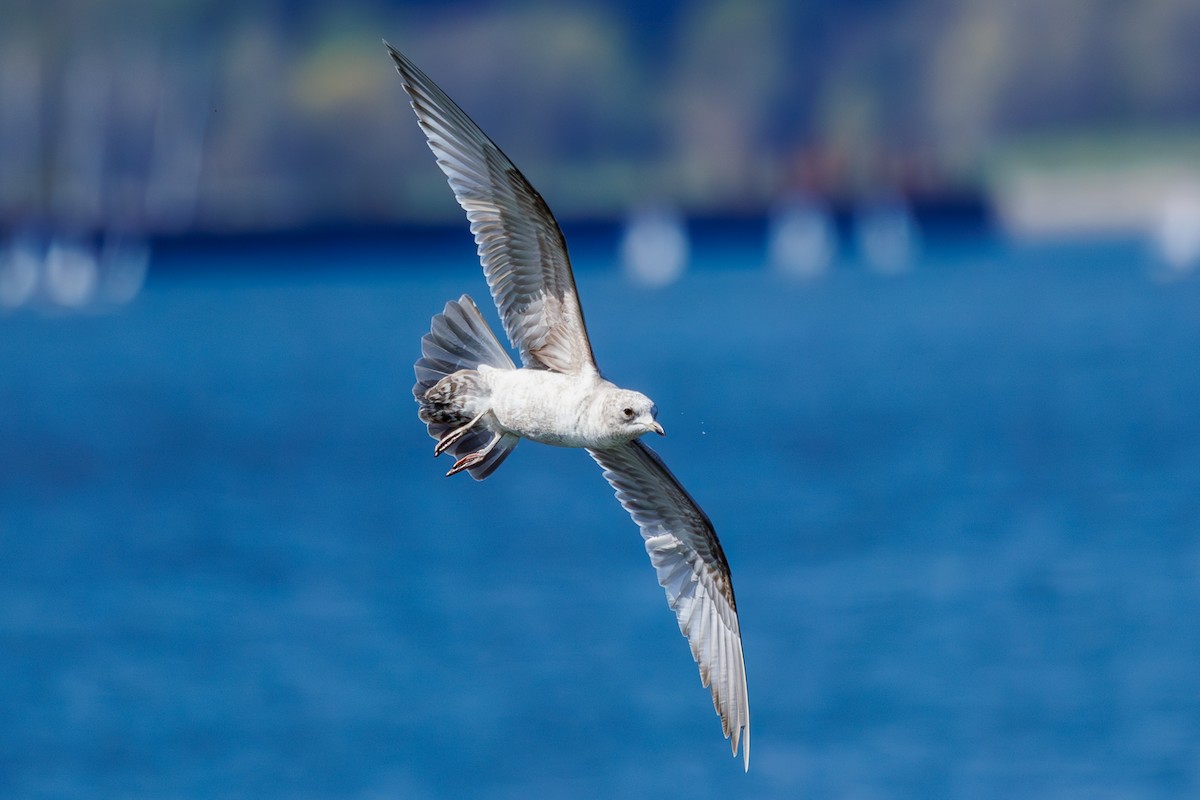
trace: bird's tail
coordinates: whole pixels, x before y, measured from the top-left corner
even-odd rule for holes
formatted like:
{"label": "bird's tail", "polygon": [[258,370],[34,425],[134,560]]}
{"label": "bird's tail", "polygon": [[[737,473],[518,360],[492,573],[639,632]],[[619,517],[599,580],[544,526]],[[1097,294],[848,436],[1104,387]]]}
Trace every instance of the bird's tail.
{"label": "bird's tail", "polygon": [[430,331],[422,339],[422,356],[414,365],[416,381],[412,391],[419,405],[419,417],[427,423],[430,436],[439,440],[438,454],[444,449],[460,460],[481,452],[483,457],[466,468],[475,480],[483,480],[495,470],[519,441],[518,437],[496,431],[490,424],[490,413],[475,417],[468,410],[467,395],[478,383],[476,371],[481,364],[500,369],[515,369],[515,364],[494,334],[470,297],[464,294],[459,300],[447,302],[443,312],[433,317]]}

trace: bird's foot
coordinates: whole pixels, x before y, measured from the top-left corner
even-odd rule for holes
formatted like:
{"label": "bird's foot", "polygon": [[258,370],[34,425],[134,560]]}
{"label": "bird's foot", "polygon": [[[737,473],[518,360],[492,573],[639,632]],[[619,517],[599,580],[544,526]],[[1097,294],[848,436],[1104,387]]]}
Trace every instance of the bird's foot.
{"label": "bird's foot", "polygon": [[479,451],[464,456],[458,459],[450,470],[446,474],[447,478],[469,468],[481,462],[486,454],[486,451]]}
{"label": "bird's foot", "polygon": [[482,450],[467,454],[458,459],[445,476],[448,477],[481,463],[484,459],[495,447],[502,437],[501,433],[494,433],[492,440]]}
{"label": "bird's foot", "polygon": [[467,423],[455,429],[444,436],[437,442],[434,452],[435,457],[439,456],[447,449],[469,432],[472,428],[484,415],[486,411],[480,413]]}

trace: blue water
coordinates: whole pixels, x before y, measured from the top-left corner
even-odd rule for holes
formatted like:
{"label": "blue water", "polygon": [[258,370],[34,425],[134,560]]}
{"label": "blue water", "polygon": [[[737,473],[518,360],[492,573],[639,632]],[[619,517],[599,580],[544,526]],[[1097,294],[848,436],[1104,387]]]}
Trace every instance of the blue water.
{"label": "blue water", "polygon": [[714,520],[735,573],[754,722],[750,774],[734,761],[634,528],[585,454],[524,443],[487,483],[448,478],[413,410],[411,365],[430,316],[463,291],[487,299],[467,241],[444,247],[176,253],[131,306],[113,314],[0,316],[0,796],[174,798],[536,797],[1175,798],[1200,795],[1200,278],[1159,282],[1136,246],[1010,248],[962,243],[933,248],[909,275],[886,279],[845,264],[819,281],[791,285],[762,273],[750,248],[711,247],[684,281],[663,291],[634,291],[591,250],[578,252],[579,282],[598,360],[611,378],[652,395],[669,436],[653,442]]}

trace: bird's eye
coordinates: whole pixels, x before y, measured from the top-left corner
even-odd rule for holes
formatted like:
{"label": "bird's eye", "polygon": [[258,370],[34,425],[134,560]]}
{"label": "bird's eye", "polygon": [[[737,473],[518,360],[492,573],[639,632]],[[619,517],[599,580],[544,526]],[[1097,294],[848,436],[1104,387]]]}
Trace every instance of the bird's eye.
{"label": "bird's eye", "polygon": [[628,418],[633,418],[634,414],[633,408],[627,407],[623,409],[624,416]]}

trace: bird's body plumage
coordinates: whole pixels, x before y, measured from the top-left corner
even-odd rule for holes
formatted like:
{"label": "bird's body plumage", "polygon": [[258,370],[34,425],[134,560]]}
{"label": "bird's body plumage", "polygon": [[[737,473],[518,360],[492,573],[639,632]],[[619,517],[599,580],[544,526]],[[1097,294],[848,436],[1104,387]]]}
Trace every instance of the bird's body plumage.
{"label": "bird's body plumage", "polygon": [[593,371],[580,376],[533,369],[503,370],[484,366],[480,371],[488,385],[492,398],[491,409],[503,430],[537,442],[554,446],[579,448],[610,447],[628,440],[628,434],[603,422],[607,419],[598,410],[613,393],[622,391]]}
{"label": "bird's body plumage", "polygon": [[464,470],[480,481],[492,473],[521,439],[587,449],[640,529],[659,582],[688,642],[736,756],[740,742],[747,769],[749,758],[749,708],[739,622],[728,562],[707,516],[640,436],[647,432],[663,432],[655,417],[658,410],[644,394],[617,387],[599,374],[590,345],[564,239],[546,203],[515,166],[452,100],[401,53],[387,45],[429,145],[470,223],[483,270],[509,340],[519,351],[523,367],[517,369],[467,295],[450,303],[433,320],[416,366],[418,413],[438,443],[434,454],[449,451],[458,459],[448,475]]}

